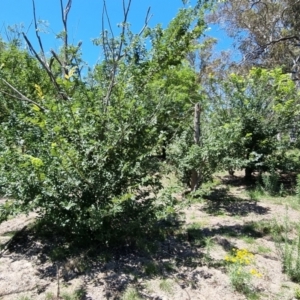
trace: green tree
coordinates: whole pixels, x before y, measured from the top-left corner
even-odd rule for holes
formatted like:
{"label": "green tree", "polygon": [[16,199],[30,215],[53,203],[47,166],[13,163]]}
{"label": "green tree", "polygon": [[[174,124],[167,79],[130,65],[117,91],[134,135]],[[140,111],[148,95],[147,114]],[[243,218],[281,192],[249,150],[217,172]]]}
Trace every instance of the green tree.
{"label": "green tree", "polygon": [[[101,38],[94,43],[102,46],[105,59],[85,80],[80,75],[81,63],[78,48],[68,44],[66,32],[62,35],[63,45],[61,54],[52,53],[52,59],[46,59],[41,43],[41,53],[36,52],[27,37],[23,35],[34,57],[16,48],[16,61],[20,64],[28,59],[31,65],[15,70],[14,77],[20,80],[13,81],[8,63],[4,63],[1,73],[3,88],[10,90],[10,94],[2,93],[2,104],[7,107],[7,114],[0,123],[1,141],[0,169],[1,175],[0,184],[11,201],[2,208],[2,216],[6,217],[9,212],[37,210],[44,219],[66,230],[70,234],[110,242],[132,241],[140,234],[150,233],[151,226],[167,203],[157,202],[155,196],[161,187],[158,174],[159,162],[155,157],[170,140],[186,123],[184,117],[187,113],[190,98],[197,98],[194,72],[185,63],[185,57],[194,46],[193,40],[200,37],[206,25],[202,20],[204,8],[183,8],[165,30],[158,26],[151,30],[146,23],[142,34],[132,34],[127,21],[129,6],[124,9],[124,16],[120,37],[115,37],[103,30]],[[149,51],[143,45],[148,37],[153,44]],[[67,12],[63,13],[63,22],[66,31]],[[10,55],[7,49],[1,57]],[[70,6],[63,10],[69,12]],[[14,96],[17,101],[11,101]]]}
{"label": "green tree", "polygon": [[[289,144],[283,135],[288,135],[290,129],[294,125],[295,119],[299,114],[299,106],[298,97],[294,82],[290,79],[289,75],[283,74],[281,69],[274,69],[270,71],[259,68],[252,68],[246,77],[241,76],[234,73],[230,74],[226,82],[218,83],[212,85],[211,95],[213,100],[208,117],[211,131],[206,134],[207,146],[219,161],[224,168],[228,169],[245,168],[245,178],[250,179],[253,171],[258,170],[266,170],[271,167],[271,161],[273,164],[273,156],[278,149],[288,149]],[[281,141],[278,135],[282,135]]]}

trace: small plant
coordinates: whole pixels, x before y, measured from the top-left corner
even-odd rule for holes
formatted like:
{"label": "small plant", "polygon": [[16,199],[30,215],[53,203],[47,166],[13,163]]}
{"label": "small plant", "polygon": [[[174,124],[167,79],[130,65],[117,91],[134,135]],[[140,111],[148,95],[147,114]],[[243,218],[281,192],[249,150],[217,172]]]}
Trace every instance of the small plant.
{"label": "small plant", "polygon": [[300,300],[300,288],[299,287],[295,289],[295,296],[294,294],[295,298]]}
{"label": "small plant", "polygon": [[47,292],[45,298],[45,300],[55,300],[56,298],[56,297],[53,293],[49,292]]}
{"label": "small plant", "polygon": [[263,254],[270,253],[272,250],[270,248],[263,246],[259,245],[257,248],[257,252]]}
{"label": "small plant", "polygon": [[213,237],[208,237],[204,238],[204,239],[206,251],[206,256],[209,257],[210,257],[210,252],[213,248],[215,245],[215,241]]}
{"label": "small plant", "polygon": [[31,298],[27,296],[21,296],[21,297],[17,299],[19,300],[31,300]]}
{"label": "small plant", "polygon": [[271,170],[269,174],[262,174],[262,180],[264,188],[264,190],[270,194],[270,196],[275,196],[279,193],[280,185],[279,187],[279,182],[280,176],[276,172],[275,170]]}
{"label": "small plant", "polygon": [[253,201],[257,201],[264,195],[264,191],[261,186],[260,184],[259,184],[254,187],[256,188],[252,188],[247,191],[247,194],[249,198]]}
{"label": "small plant", "polygon": [[238,292],[245,294],[249,294],[251,291],[251,274],[239,265],[237,264],[232,264],[228,269],[229,276],[232,287]]}
{"label": "small plant", "polygon": [[253,263],[254,263],[254,255],[246,249],[233,249],[232,254],[225,256],[225,260],[228,264],[228,272],[230,280],[232,286],[235,290],[248,296],[254,298],[255,292],[252,286],[251,281],[253,276],[260,277],[263,275],[253,268],[249,270],[244,267]]}
{"label": "small plant", "polygon": [[283,267],[283,271],[290,277],[292,281],[300,283],[300,225],[297,226],[297,235],[295,239],[291,240],[288,235],[292,227],[288,220],[287,211],[286,213],[285,220],[282,234],[273,235],[275,242],[276,240],[276,245],[279,251],[282,258]]}
{"label": "small plant", "polygon": [[[70,293],[71,292],[66,292],[66,291],[61,294],[61,299],[66,300],[80,300],[84,299],[86,293],[84,289],[83,288],[79,288],[74,291]],[[57,297],[55,296],[51,293],[47,293],[46,296],[46,300],[56,300]]]}
{"label": "small plant", "polygon": [[241,236],[242,240],[249,244],[251,244],[255,243],[255,238],[251,236],[246,236],[248,235],[244,236]]}
{"label": "small plant", "polygon": [[159,271],[159,269],[158,265],[154,262],[147,262],[146,264],[145,262],[144,268],[145,274],[148,276],[154,276],[158,275]]}
{"label": "small plant", "polygon": [[283,257],[283,269],[285,273],[289,275],[292,281],[300,283],[300,228],[298,228],[298,232],[297,237],[293,242],[294,243],[290,244],[288,239],[287,238],[287,234],[284,243],[282,255]]}
{"label": "small plant", "polygon": [[136,289],[131,287],[130,287],[128,288],[127,288],[123,295],[121,299],[124,300],[139,300],[141,299]]}
{"label": "small plant", "polygon": [[172,294],[173,292],[173,282],[170,280],[162,280],[159,285],[159,287],[160,289],[168,294]]}
{"label": "small plant", "polygon": [[298,174],[297,177],[296,188],[296,192],[298,200],[299,203],[300,201],[300,174]]}

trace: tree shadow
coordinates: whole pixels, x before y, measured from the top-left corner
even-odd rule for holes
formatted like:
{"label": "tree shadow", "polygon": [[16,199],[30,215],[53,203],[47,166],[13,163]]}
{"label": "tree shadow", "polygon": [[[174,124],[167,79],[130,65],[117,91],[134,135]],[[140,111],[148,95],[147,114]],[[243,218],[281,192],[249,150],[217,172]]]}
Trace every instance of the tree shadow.
{"label": "tree shadow", "polygon": [[[31,226],[14,235],[13,239],[7,248],[7,254],[13,259],[25,259],[37,265],[38,277],[42,280],[57,280],[58,273],[62,284],[67,285],[75,278],[81,278],[83,287],[90,285],[100,290],[105,299],[115,299],[121,296],[129,286],[134,286],[143,298],[147,298],[142,282],[155,278],[173,278],[182,289],[188,291],[188,288],[200,288],[203,281],[213,276],[207,266],[220,269],[225,271],[225,259],[213,259],[207,255],[207,247],[210,240],[219,245],[226,251],[230,251],[236,247],[230,238],[235,237],[251,236],[255,238],[259,238],[270,234],[271,230],[268,224],[257,224],[253,222],[249,222],[243,225],[233,225],[227,226],[223,225],[212,227],[190,228],[184,229],[183,224],[178,215],[173,215],[172,218],[157,222],[157,236],[148,236],[141,240],[137,240],[134,245],[121,245],[112,247],[102,244],[90,242],[83,246],[76,246],[63,237],[59,235],[54,227],[43,228],[42,232]],[[88,293],[82,291],[81,299],[90,299]],[[232,199],[226,202],[233,202]]]}
{"label": "tree shadow", "polygon": [[[103,244],[90,243],[83,247],[75,246],[67,242],[63,236],[58,236],[55,228],[50,228],[46,231],[41,233],[34,226],[30,226],[15,234],[7,248],[6,255],[14,260],[25,259],[35,264],[38,278],[45,281],[55,281],[59,275],[61,283],[66,286],[75,278],[81,278],[84,287],[91,285],[95,288],[100,289],[104,299],[115,299],[121,296],[129,286],[134,286],[142,296],[145,290],[141,283],[145,280],[171,278],[185,290],[190,287],[199,288],[201,281],[213,277],[212,273],[207,269],[198,269],[207,264],[206,256],[207,237],[212,237],[219,232],[207,228],[183,230],[183,224],[175,214],[172,219],[162,221],[157,224],[160,234],[155,237],[147,237],[143,240],[136,241],[135,245],[121,245],[117,247],[109,247]],[[218,243],[222,244],[230,250],[234,246],[223,237],[218,239]],[[224,262],[211,260],[210,264],[217,268],[222,266]],[[82,291],[81,299],[90,299],[88,293]]]}
{"label": "tree shadow", "polygon": [[[129,286],[134,286],[143,298],[147,298],[142,281],[156,278],[173,278],[182,289],[188,291],[188,288],[200,288],[203,281],[212,277],[213,273],[203,266],[225,270],[225,259],[217,260],[207,256],[206,248],[209,239],[213,239],[213,242],[219,245],[227,252],[236,247],[230,238],[234,237],[251,236],[255,238],[259,238],[270,234],[271,230],[267,223],[263,224],[258,224],[254,222],[249,222],[243,225],[237,225],[196,228],[188,228],[182,231],[182,222],[174,216],[173,220],[166,220],[157,224],[164,235],[141,241],[142,247],[138,243],[134,246],[125,245],[113,248],[98,244],[90,244],[85,248],[71,248],[62,237],[51,237],[48,232],[45,236],[38,235],[31,227],[15,235],[8,248],[8,255],[17,259],[24,258],[38,265],[37,270],[40,279],[56,280],[58,273],[62,283],[67,286],[73,278],[82,278],[82,286],[85,287],[92,284],[94,288],[100,289],[104,299],[115,299],[121,296]],[[91,299],[86,289],[81,291],[81,299]]]}
{"label": "tree shadow", "polygon": [[256,201],[247,200],[247,199],[240,198],[229,193],[227,189],[223,188],[219,189],[214,189],[210,194],[205,197],[206,202],[203,209],[206,213],[213,215],[223,215],[225,214],[231,216],[246,216],[252,213],[263,215],[268,214],[270,209],[259,205]]}

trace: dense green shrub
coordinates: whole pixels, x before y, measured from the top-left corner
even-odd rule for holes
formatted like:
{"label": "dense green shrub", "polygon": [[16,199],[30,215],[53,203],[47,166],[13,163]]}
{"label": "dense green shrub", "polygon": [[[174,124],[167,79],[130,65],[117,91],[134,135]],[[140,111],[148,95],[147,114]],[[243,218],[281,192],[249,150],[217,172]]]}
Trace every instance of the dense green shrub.
{"label": "dense green shrub", "polygon": [[[153,29],[145,28],[144,35],[135,35],[130,30],[126,22],[120,37],[112,37],[105,31],[93,43],[103,46],[104,61],[100,63],[83,79],[79,72],[83,64],[77,47],[64,42],[60,56],[64,58],[65,70],[55,59],[51,70],[44,64],[40,65],[36,59],[25,51],[3,44],[0,55],[0,87],[5,93],[1,94],[1,104],[5,109],[5,114],[0,113],[0,185],[10,202],[1,208],[2,220],[12,213],[35,211],[46,221],[65,230],[69,234],[105,242],[132,243],[140,235],[146,235],[151,232],[152,226],[170,205],[156,198],[161,187],[159,171],[160,167],[159,157],[172,138],[179,134],[189,121],[181,116],[187,116],[191,100],[199,101],[195,71],[185,63],[186,54],[195,49],[194,40],[200,37],[205,27],[201,18],[203,9],[198,7],[182,9],[165,30],[158,26]],[[152,49],[146,49],[146,40],[152,42]]]}

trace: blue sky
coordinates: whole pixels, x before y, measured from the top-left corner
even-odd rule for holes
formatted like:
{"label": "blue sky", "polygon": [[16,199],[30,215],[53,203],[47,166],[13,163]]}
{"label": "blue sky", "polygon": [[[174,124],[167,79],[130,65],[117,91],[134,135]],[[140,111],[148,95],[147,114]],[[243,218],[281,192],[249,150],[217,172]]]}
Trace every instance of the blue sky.
{"label": "blue sky", "polygon": [[[82,50],[85,59],[90,65],[94,65],[100,57],[100,49],[92,45],[92,39],[98,37],[101,30],[101,17],[103,4],[102,0],[73,0],[72,4],[72,8],[69,15],[69,38],[70,42],[76,44],[80,41],[83,41]],[[149,24],[152,27],[159,23],[166,27],[170,21],[176,14],[183,5],[181,0],[132,0],[131,9],[129,15],[129,22],[133,31],[138,33],[143,26],[146,13],[149,6],[151,7],[151,11],[152,17]],[[32,5],[32,0],[1,0],[0,21],[0,35],[5,39],[5,27],[15,25],[24,26],[24,30],[28,35],[32,41],[35,40],[33,21]],[[61,45],[59,40],[55,38],[55,34],[62,30],[62,25],[60,17],[60,0],[35,0],[37,19],[47,21],[48,25],[46,29],[48,33],[41,34],[45,47],[45,51],[52,49],[57,51]],[[106,0],[112,26],[116,28],[118,23],[122,21],[122,0]],[[221,40],[216,50],[227,49],[231,46],[231,42],[223,31],[220,31],[217,27],[213,27],[210,34]],[[64,0],[65,5],[68,0]],[[196,1],[192,0],[191,3]]]}

